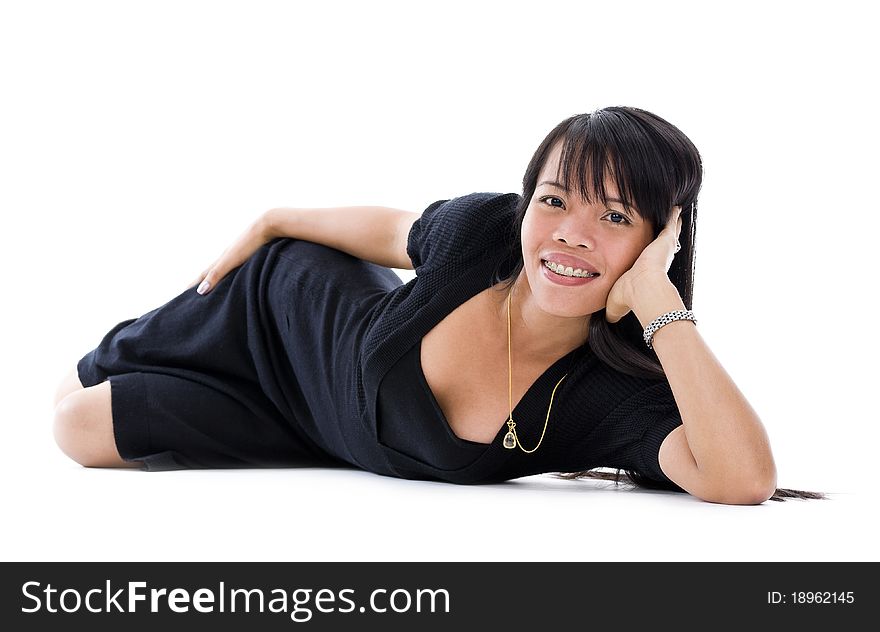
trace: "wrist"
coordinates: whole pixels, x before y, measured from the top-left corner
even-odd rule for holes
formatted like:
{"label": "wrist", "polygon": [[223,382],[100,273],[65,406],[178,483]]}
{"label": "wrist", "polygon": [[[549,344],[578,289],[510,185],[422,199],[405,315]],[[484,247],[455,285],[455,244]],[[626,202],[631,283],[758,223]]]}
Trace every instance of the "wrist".
{"label": "wrist", "polygon": [[265,212],[257,218],[254,224],[254,229],[268,241],[281,235],[278,232],[278,219],[277,214],[279,209],[273,208]]}
{"label": "wrist", "polygon": [[641,275],[631,288],[632,296],[632,310],[644,329],[655,319],[668,312],[678,310],[686,310],[678,290],[665,274]]}

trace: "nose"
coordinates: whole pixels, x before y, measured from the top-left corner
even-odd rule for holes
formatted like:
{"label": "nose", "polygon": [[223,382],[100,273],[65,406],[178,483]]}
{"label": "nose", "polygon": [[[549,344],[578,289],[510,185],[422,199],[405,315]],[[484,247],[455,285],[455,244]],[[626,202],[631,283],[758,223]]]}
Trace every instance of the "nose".
{"label": "nose", "polygon": [[582,246],[591,250],[595,250],[595,236],[593,230],[585,220],[581,217],[570,217],[561,222],[557,227],[554,234],[554,241],[562,242],[574,248]]}

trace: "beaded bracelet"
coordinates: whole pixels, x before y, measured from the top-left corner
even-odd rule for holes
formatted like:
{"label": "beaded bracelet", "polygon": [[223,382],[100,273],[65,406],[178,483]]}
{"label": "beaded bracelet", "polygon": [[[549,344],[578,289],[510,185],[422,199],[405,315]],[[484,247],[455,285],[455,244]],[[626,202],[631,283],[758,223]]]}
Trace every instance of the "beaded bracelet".
{"label": "beaded bracelet", "polygon": [[644,330],[643,337],[649,349],[653,349],[652,344],[652,340],[655,332],[660,328],[665,325],[678,320],[690,320],[696,325],[696,319],[692,310],[676,310],[665,313],[653,320]]}

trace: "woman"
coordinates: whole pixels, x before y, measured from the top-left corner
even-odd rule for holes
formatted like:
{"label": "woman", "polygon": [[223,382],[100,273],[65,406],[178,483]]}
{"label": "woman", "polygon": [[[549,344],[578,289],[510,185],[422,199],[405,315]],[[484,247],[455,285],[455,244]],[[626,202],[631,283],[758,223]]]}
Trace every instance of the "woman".
{"label": "woman", "polygon": [[[86,467],[140,466],[149,469],[287,466],[300,464],[349,465],[387,476],[465,483],[496,482],[549,471],[566,478],[611,476],[590,469],[615,466],[638,485],[686,492],[713,503],[754,504],[786,496],[817,497],[821,494],[776,489],[776,468],[765,429],[754,411],[700,337],[691,307],[696,209],[703,171],[698,150],[677,128],[649,112],[629,107],[611,107],[564,120],[542,141],[524,175],[523,194],[476,193],[433,203],[421,214],[380,207],[324,209],[274,209],[262,215],[184,292],[150,313],[117,324],[61,384],[56,400],[55,436],[61,450]],[[417,277],[404,285],[391,268],[414,269]]]}

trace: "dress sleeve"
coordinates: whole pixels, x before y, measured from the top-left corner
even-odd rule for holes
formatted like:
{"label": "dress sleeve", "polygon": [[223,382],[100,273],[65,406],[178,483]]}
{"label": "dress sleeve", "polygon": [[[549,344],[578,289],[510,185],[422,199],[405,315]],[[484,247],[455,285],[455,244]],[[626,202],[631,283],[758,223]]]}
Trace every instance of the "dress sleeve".
{"label": "dress sleeve", "polygon": [[659,450],[662,443],[672,430],[682,424],[680,413],[668,383],[664,380],[645,388],[620,404],[602,423],[598,438],[606,447],[602,466],[632,470],[644,476],[662,488],[678,491],[685,491],[667,477],[659,465]]}
{"label": "dress sleeve", "polygon": [[478,192],[446,200],[438,200],[429,205],[411,227],[407,241],[407,251],[417,275],[421,272],[427,271],[457,260],[461,260],[508,242],[517,203],[522,197],[514,193],[496,193]]}

